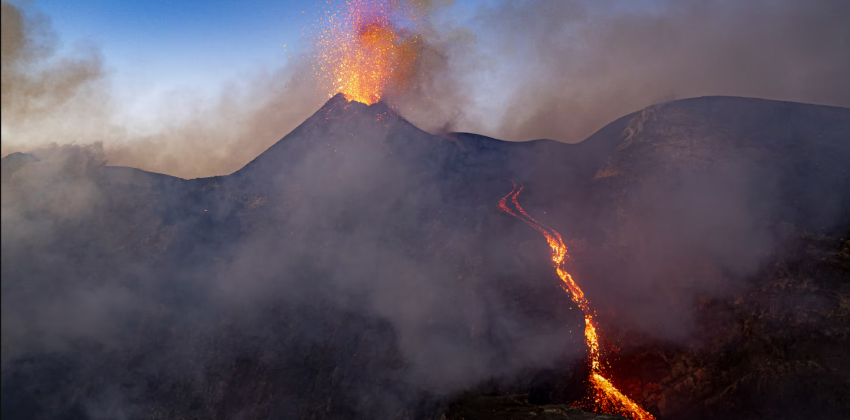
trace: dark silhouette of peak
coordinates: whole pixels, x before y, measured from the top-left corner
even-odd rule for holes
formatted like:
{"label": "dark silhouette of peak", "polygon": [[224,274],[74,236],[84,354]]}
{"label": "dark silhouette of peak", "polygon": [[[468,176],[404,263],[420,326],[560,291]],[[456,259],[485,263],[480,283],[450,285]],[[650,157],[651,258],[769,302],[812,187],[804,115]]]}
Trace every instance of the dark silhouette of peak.
{"label": "dark silhouette of peak", "polygon": [[336,94],[312,115],[292,131],[256,158],[234,174],[239,178],[250,177],[270,177],[272,173],[304,159],[305,153],[324,151],[333,154],[344,155],[341,149],[349,149],[355,144],[375,145],[380,143],[390,149],[400,151],[399,145],[403,142],[416,148],[417,140],[434,137],[411,124],[383,102],[378,102],[370,105],[348,100],[341,94]]}
{"label": "dark silhouette of peak", "polygon": [[404,119],[383,102],[379,101],[370,105],[365,104],[357,101],[350,101],[341,93],[337,93],[326,102],[318,111],[322,112],[331,117],[338,117],[348,115],[360,115],[366,117],[385,114],[389,117],[391,116],[400,119]]}
{"label": "dark silhouette of peak", "polygon": [[349,101],[343,94],[339,93],[332,97],[309,118],[297,128],[313,128],[317,126],[323,126],[356,123],[363,124],[367,126],[382,126],[387,127],[391,122],[413,127],[410,123],[385,103],[380,101],[370,105],[355,101]]}
{"label": "dark silhouette of peak", "polygon": [[40,161],[37,157],[31,154],[16,152],[8,155],[2,158],[2,182],[6,182],[9,177],[27,164]]}
{"label": "dark silhouette of peak", "polygon": [[597,191],[608,189],[620,194],[639,186],[646,189],[649,183],[661,189],[662,183],[672,187],[686,179],[711,177],[718,185],[722,179],[739,183],[728,188],[744,188],[764,203],[775,202],[776,206],[766,206],[759,211],[765,217],[781,217],[791,223],[812,230],[844,229],[850,221],[841,216],[850,214],[850,195],[843,193],[833,194],[828,192],[850,191],[850,140],[850,109],[845,108],[750,98],[716,96],[686,99],[655,105],[620,119],[578,145],[582,153],[593,152],[605,156],[594,176]]}

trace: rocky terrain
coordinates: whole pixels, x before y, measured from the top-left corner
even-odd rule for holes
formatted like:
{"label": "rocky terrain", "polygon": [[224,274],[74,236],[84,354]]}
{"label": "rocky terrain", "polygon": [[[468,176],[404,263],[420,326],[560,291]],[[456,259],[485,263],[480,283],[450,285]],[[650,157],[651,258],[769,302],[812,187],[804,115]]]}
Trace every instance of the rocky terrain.
{"label": "rocky terrain", "polygon": [[512,395],[508,396],[483,396],[461,397],[451,403],[444,418],[448,420],[477,420],[482,419],[505,420],[533,419],[540,420],[622,420],[622,417],[610,415],[587,413],[578,408],[567,405],[535,405],[529,404],[527,395]]}

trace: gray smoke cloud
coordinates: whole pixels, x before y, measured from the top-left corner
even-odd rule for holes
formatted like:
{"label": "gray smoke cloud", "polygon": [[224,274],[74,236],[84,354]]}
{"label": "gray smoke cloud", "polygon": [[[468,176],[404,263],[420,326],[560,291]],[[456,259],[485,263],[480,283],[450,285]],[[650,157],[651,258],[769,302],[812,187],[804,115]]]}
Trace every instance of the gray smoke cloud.
{"label": "gray smoke cloud", "polygon": [[[481,98],[454,120],[453,128],[510,140],[551,139],[571,143],[579,142],[614,119],[656,103],[674,99],[712,95],[742,96],[850,107],[850,83],[844,75],[850,72],[850,54],[846,54],[850,31],[845,23],[850,13],[850,4],[843,0],[715,1],[688,0],[642,2],[594,1],[522,0],[489,3],[477,10],[472,23],[477,54],[460,54],[451,56],[454,67],[441,75],[454,80]],[[452,92],[441,91],[448,99],[436,101],[445,111],[447,105],[454,105]]]}
{"label": "gray smoke cloud", "polygon": [[[529,372],[562,366],[582,355],[581,339],[571,335],[569,325],[580,322],[565,293],[550,293],[558,288],[546,259],[545,244],[538,240],[536,252],[514,256],[515,239],[487,245],[485,227],[505,221],[492,207],[449,199],[455,192],[442,189],[426,147],[440,140],[389,119],[390,129],[368,115],[329,125],[321,114],[310,122],[322,121],[317,132],[299,132],[232,177],[190,181],[105,165],[105,146],[63,145],[36,150],[40,160],[7,167],[19,154],[4,159],[3,202],[3,355],[5,413],[63,413],[76,403],[91,418],[126,416],[155,407],[185,414],[185,408],[158,392],[183,385],[206,417],[235,412],[220,405],[227,399],[247,400],[240,387],[260,382],[243,378],[214,379],[248,363],[267,374],[270,387],[248,393],[281,402],[278,408],[250,404],[244,409],[277,414],[301,407],[302,413],[326,410],[366,418],[416,418],[415,407],[491,381],[507,388],[527,386]],[[63,380],[36,409],[26,404],[30,390],[52,376],[54,366]],[[525,227],[511,223],[511,235],[528,236]]]}
{"label": "gray smoke cloud", "polygon": [[74,107],[85,104],[86,112],[76,116],[84,116],[98,108],[91,110],[93,95],[104,75],[101,58],[97,50],[91,48],[77,51],[72,55],[64,57],[55,57],[59,41],[51,29],[49,19],[41,15],[28,16],[20,9],[4,1],[2,5],[2,74],[0,81],[2,88],[2,110],[4,123],[11,121],[49,120],[59,114],[73,112]]}
{"label": "gray smoke cloud", "polygon": [[[267,190],[215,180],[184,184],[103,165],[126,165],[188,178],[234,172],[299,124],[320,105],[306,60],[230,85],[213,101],[175,96],[178,118],[162,117],[159,132],[141,136],[114,122],[108,72],[93,49],[58,58],[47,20],[3,2],[3,154],[24,147],[42,159],[3,179],[3,370],[34,355],[62,367],[31,374],[36,384],[62,371],[70,384],[93,387],[81,398],[70,385],[54,395],[84,401],[90,417],[131,417],[137,408],[180,395],[180,404],[202,406],[209,418],[225,405],[229,394],[239,403],[255,395],[284,395],[281,406],[373,407],[366,402],[381,400],[377,419],[399,412],[416,399],[406,385],[446,395],[497,378],[566,365],[562,352],[582,345],[582,338],[565,333],[570,303],[555,283],[543,238],[517,220],[494,216],[495,199],[482,200],[475,212],[455,209],[454,221],[441,215],[441,205],[455,205],[459,193],[439,189],[413,166],[427,159],[388,160],[380,135],[360,126],[343,127],[337,134],[360,133],[363,140],[341,143],[331,159],[321,136],[311,137],[305,153],[271,164],[282,172],[259,173],[253,180],[268,184]],[[387,100],[407,117],[431,131],[477,131],[513,140],[547,137],[574,143],[616,118],[647,105],[677,97],[725,94],[847,105],[847,30],[837,18],[848,14],[847,5],[839,2],[661,2],[650,11],[627,10],[613,2],[498,2],[479,9],[472,28],[455,27],[427,45],[414,91],[388,93]],[[586,209],[558,176],[528,186],[527,209],[577,243],[576,268],[603,320],[617,313],[619,325],[666,338],[681,339],[689,333],[692,298],[697,294],[723,295],[729,285],[755,272],[782,239],[763,216],[765,208],[784,212],[783,167],[750,167],[765,156],[713,155],[697,146],[747,137],[673,132],[682,143],[647,160],[657,172],[629,172],[633,153],[662,150],[653,146],[681,116],[701,118],[676,108],[664,121],[642,115],[615,129],[612,161],[601,162],[590,187],[611,195],[594,202],[606,208]],[[671,185],[662,166],[685,150],[725,162],[722,172],[683,172]],[[524,156],[524,168],[582,166],[582,161],[559,160],[574,151],[550,155],[544,150]],[[802,201],[821,209],[834,188],[816,189],[818,177],[794,186],[812,194]],[[477,74],[507,75],[511,83],[478,98]],[[821,158],[847,155],[827,144],[804,171],[833,169]],[[263,389],[241,389],[246,371],[273,384]],[[312,384],[279,384],[274,377],[319,378]],[[547,203],[534,190],[564,194]],[[67,407],[67,400],[50,400],[44,407]],[[591,149],[587,165],[600,156]],[[830,223],[844,214],[823,216]]]}

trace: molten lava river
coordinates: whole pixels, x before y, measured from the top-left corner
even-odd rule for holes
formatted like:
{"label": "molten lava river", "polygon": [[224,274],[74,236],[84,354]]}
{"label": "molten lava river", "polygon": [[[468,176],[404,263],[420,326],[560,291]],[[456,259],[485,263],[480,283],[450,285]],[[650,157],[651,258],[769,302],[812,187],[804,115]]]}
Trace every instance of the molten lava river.
{"label": "molten lava river", "polygon": [[590,370],[590,381],[592,401],[575,403],[573,404],[593,411],[621,415],[636,420],[654,419],[654,417],[621,392],[603,375],[601,358],[600,343],[594,319],[595,313],[591,308],[589,302],[578,285],[564,268],[564,263],[568,252],[560,234],[556,231],[542,224],[528,214],[520,205],[517,198],[523,187],[514,185],[513,191],[499,201],[499,209],[521,220],[542,234],[546,239],[551,249],[551,261],[558,275],[563,282],[562,288],[571,295],[572,300],[583,310],[585,321],[585,339],[589,350]]}

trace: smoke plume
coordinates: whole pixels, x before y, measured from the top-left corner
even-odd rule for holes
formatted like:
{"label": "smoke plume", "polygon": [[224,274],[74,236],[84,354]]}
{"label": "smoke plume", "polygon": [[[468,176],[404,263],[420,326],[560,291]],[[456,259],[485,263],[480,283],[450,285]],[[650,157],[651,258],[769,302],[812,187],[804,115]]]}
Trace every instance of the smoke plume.
{"label": "smoke plume", "polygon": [[[839,0],[727,1],[658,1],[641,7],[611,0],[601,2],[530,0],[515,2],[494,2],[470,11],[472,17],[461,22],[451,19],[457,5],[437,1],[414,5],[427,19],[416,25],[423,47],[408,90],[386,92],[385,99],[427,132],[469,131],[509,140],[548,138],[571,143],[580,141],[612,120],[652,104],[678,98],[708,95],[744,96],[850,107],[850,87],[845,76],[850,70],[850,58],[846,52],[850,33],[843,21],[850,13],[847,2]],[[121,124],[115,116],[124,106],[112,97],[109,74],[96,48],[87,45],[64,57],[56,54],[58,42],[47,17],[3,3],[3,155],[51,144],[103,142],[109,164],[130,166],[185,177],[227,174],[241,167],[312,113],[326,99],[310,66],[309,54],[297,56],[284,68],[258,70],[254,75],[222,87],[217,95],[208,98],[181,91],[164,96],[155,131],[140,133]]]}
{"label": "smoke plume", "polygon": [[[470,114],[457,125],[461,129],[510,140],[548,138],[571,143],[579,142],[614,119],[656,103],[674,99],[711,95],[742,96],[850,107],[850,82],[844,75],[850,72],[850,54],[846,53],[850,32],[845,22],[850,13],[850,4],[842,0],[716,1],[693,0],[644,2],[640,5],[608,0],[600,2],[541,0],[495,2],[478,10],[471,26],[477,35],[477,49],[487,58],[474,57],[475,62],[490,64],[482,71],[473,73],[451,72],[449,77],[462,78],[481,98]],[[489,110],[489,117],[481,118]]]}
{"label": "smoke plume", "polygon": [[258,70],[245,82],[235,81],[223,87],[212,98],[189,91],[173,91],[159,99],[162,105],[153,118],[155,129],[144,131],[121,123],[124,103],[115,98],[110,74],[96,46],[86,45],[71,49],[70,53],[60,53],[61,42],[51,28],[49,18],[34,10],[24,9],[4,1],[2,5],[2,101],[2,155],[17,151],[28,152],[54,144],[85,144],[101,142],[109,165],[129,166],[189,178],[231,173],[251,160],[317,109],[324,99],[315,94],[315,85],[307,62],[302,60],[283,68]]}
{"label": "smoke plume", "polygon": [[[496,201],[511,189],[503,170],[530,179],[523,207],[571,240],[577,277],[603,319],[656,336],[681,340],[689,334],[694,295],[720,295],[756,272],[783,239],[780,223],[833,225],[847,214],[844,198],[826,200],[847,185],[842,159],[850,152],[832,137],[847,131],[844,110],[789,111],[791,105],[715,99],[709,113],[687,101],[641,113],[585,147],[536,142],[516,153],[500,144],[426,136],[401,121],[333,120],[333,132],[308,124],[231,177],[189,181],[105,165],[124,165],[188,178],[232,173],[240,169],[311,115],[327,98],[318,92],[307,54],[282,68],[258,70],[254,76],[225,86],[212,98],[176,91],[166,98],[154,132],[140,132],[119,123],[122,106],[113,96],[107,64],[91,46],[64,55],[46,17],[3,2],[3,152],[31,151],[37,156],[4,168],[2,207],[4,412],[63,414],[77,408],[92,418],[131,418],[151,407],[208,419],[223,413],[251,417],[309,417],[320,410],[372,418],[417,418],[410,407],[494,380],[507,388],[530,372],[562,368],[583,355],[582,320],[552,272],[546,242],[534,231],[495,210]],[[574,143],[622,115],[675,97],[726,94],[849,106],[846,5],[846,1],[662,2],[641,9],[621,3],[531,0],[483,5],[467,23],[440,20],[452,6],[435,2],[424,5],[434,18],[419,29],[424,44],[409,89],[388,91],[385,101],[414,123],[432,132],[475,131],[513,140],[547,137]],[[797,153],[801,137],[810,133],[813,125],[838,128],[807,143],[809,154]],[[740,119],[748,121],[718,131],[714,123]],[[60,384],[40,395],[40,384]],[[472,162],[460,171],[453,162]]]}

